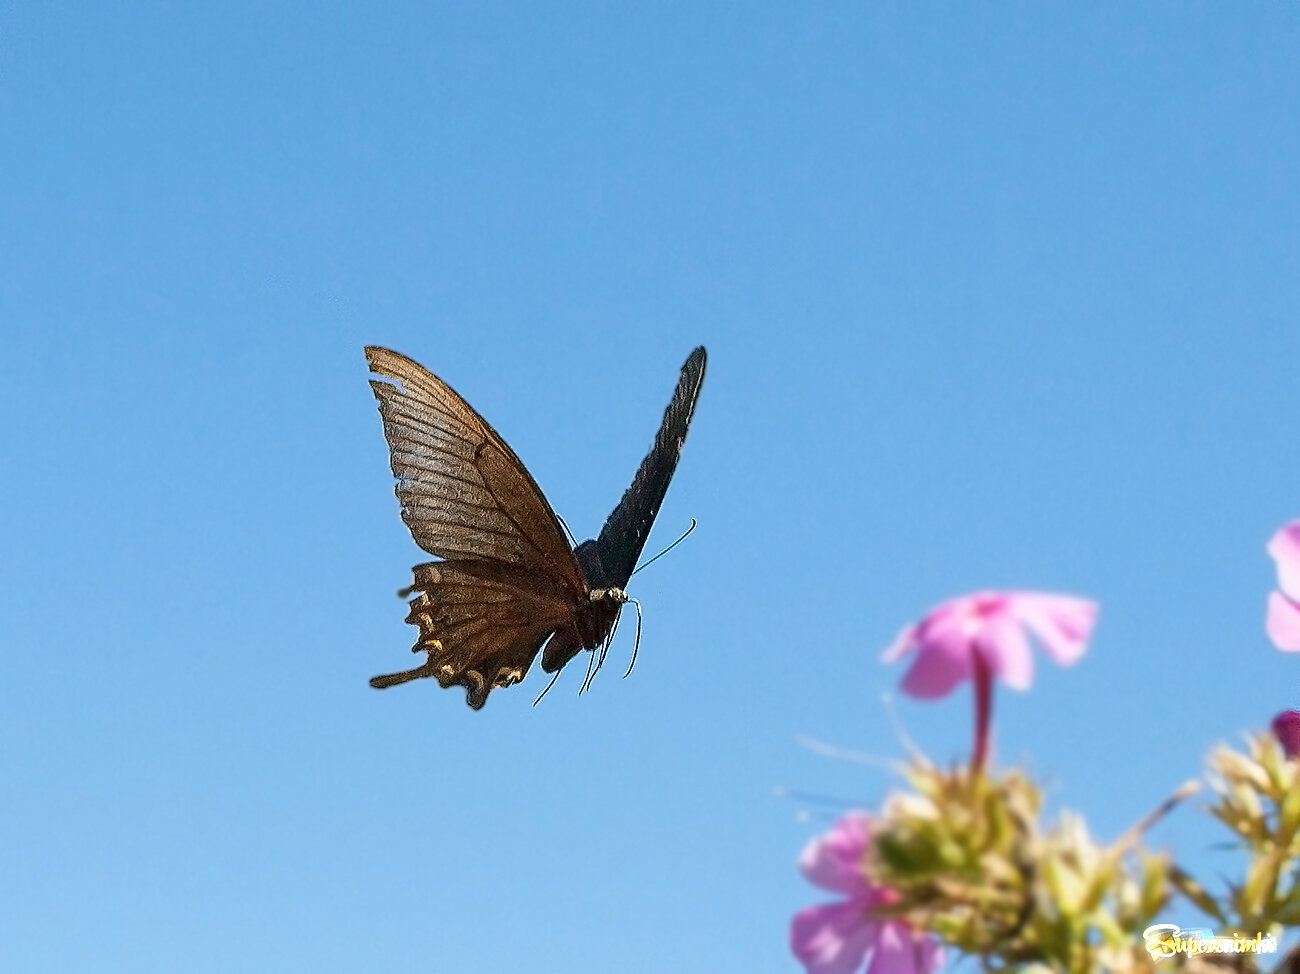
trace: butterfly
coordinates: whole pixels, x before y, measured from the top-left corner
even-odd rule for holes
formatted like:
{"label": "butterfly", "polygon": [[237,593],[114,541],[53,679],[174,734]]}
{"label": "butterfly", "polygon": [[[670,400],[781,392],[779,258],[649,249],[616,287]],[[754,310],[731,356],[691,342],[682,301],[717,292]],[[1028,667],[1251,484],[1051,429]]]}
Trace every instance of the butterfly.
{"label": "butterfly", "polygon": [[415,565],[412,585],[398,593],[405,597],[416,592],[406,621],[419,628],[412,652],[427,652],[426,662],[413,669],[373,678],[370,685],[380,689],[423,677],[434,677],[442,687],[464,686],[470,708],[482,709],[491,690],[520,682],[541,650],[543,671],[555,673],[583,650],[607,650],[616,621],[628,597],[625,590],[675,470],[704,378],[706,351],[701,345],[688,356],[652,447],[597,538],[570,548],[560,521],[527,469],[496,431],[446,383],[409,358],[383,347],[365,348],[370,370],[383,378],[369,382],[380,406],[402,517],[418,546],[441,560]]}

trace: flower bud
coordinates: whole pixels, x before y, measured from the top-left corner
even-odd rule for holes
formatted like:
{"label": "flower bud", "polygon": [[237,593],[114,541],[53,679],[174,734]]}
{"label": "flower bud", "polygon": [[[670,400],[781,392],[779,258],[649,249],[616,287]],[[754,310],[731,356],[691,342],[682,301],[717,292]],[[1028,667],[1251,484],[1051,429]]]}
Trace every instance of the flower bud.
{"label": "flower bud", "polygon": [[1300,753],[1300,711],[1294,710],[1288,710],[1278,715],[1272,722],[1272,730],[1288,758],[1296,758]]}

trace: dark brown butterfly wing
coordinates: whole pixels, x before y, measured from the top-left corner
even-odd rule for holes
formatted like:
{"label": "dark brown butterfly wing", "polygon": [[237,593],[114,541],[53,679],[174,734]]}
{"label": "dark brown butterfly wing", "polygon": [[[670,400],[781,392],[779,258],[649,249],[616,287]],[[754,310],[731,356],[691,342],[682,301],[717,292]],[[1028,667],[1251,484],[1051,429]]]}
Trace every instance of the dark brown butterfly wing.
{"label": "dark brown butterfly wing", "polygon": [[559,594],[518,569],[494,563],[455,560],[416,565],[414,587],[421,592],[411,603],[407,621],[417,626],[420,632],[412,651],[427,651],[427,661],[415,669],[373,678],[370,685],[381,689],[419,677],[432,676],[445,688],[457,683],[466,687],[468,704],[476,710],[483,706],[491,689],[509,686],[523,679],[545,638],[572,618],[572,608]]}
{"label": "dark brown butterfly wing", "polygon": [[[635,568],[676,468],[703,381],[707,358],[705,348],[701,345],[693,351],[683,365],[677,385],[650,450],[639,467],[632,483],[608,518],[597,539],[583,542],[575,553],[591,588],[612,587],[624,589]],[[584,647],[582,639],[571,629],[561,629],[548,644],[543,655],[543,667],[548,673],[559,669]]]}
{"label": "dark brown butterfly wing", "polygon": [[418,545],[444,561],[416,566],[413,589],[423,593],[412,601],[408,620],[421,629],[413,651],[428,651],[428,662],[416,669],[373,679],[371,684],[379,688],[423,676],[435,676],[443,686],[464,684],[471,707],[482,707],[490,689],[520,680],[548,634],[571,621],[589,602],[586,581],[556,517],[530,474],[493,428],[446,384],[412,360],[385,348],[366,347],[371,370],[395,382],[372,380],[371,385],[380,405],[402,516]]}
{"label": "dark brown butterfly wing", "polygon": [[651,448],[619,503],[609,516],[596,541],[596,553],[604,575],[599,584],[625,588],[642,551],[676,468],[703,381],[706,363],[706,350],[702,345],[693,351],[683,365],[678,383]]}
{"label": "dark brown butterfly wing", "polygon": [[483,559],[525,567],[552,578],[575,597],[586,595],[586,584],[557,518],[526,468],[491,426],[445,383],[410,359],[386,348],[366,347],[370,369],[401,384],[372,380],[370,384],[379,403],[404,520],[418,545],[437,557]]}

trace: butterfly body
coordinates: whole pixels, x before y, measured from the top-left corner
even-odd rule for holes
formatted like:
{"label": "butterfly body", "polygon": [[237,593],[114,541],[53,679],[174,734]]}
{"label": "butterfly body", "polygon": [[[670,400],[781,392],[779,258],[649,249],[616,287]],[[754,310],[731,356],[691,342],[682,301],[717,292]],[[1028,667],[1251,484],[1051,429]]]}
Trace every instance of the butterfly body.
{"label": "butterfly body", "polygon": [[490,691],[522,680],[540,650],[545,671],[555,672],[580,652],[606,646],[628,594],[624,591],[676,465],[703,378],[706,352],[700,347],[689,356],[652,448],[598,537],[570,549],[559,521],[528,471],[492,427],[446,384],[413,361],[385,348],[367,347],[371,370],[392,381],[371,380],[379,402],[404,519],[418,545],[443,560],[416,565],[407,594],[417,592],[406,620],[420,630],[412,650],[429,654],[422,667],[371,679],[372,686],[381,688],[430,675],[443,686],[464,685],[470,707],[482,708]]}

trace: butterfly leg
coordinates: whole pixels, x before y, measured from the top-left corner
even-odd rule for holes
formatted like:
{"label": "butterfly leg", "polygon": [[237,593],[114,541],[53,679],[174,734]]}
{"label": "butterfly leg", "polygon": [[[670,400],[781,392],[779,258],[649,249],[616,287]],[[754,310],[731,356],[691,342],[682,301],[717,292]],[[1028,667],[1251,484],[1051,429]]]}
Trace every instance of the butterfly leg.
{"label": "butterfly leg", "polygon": [[594,647],[590,652],[586,674],[579,688],[578,694],[582,694],[588,689],[595,674],[595,664],[597,652]]}
{"label": "butterfly leg", "polygon": [[625,678],[630,675],[635,665],[642,627],[642,610],[639,601],[634,599],[629,599],[635,606],[637,613],[637,625],[635,641],[629,665],[623,677]]}
{"label": "butterfly leg", "polygon": [[580,692],[588,690],[596,674],[603,665],[618,628],[619,616],[615,616],[614,621],[607,636],[598,648],[592,650],[592,658],[594,662],[594,669],[589,661],[588,673]]}

